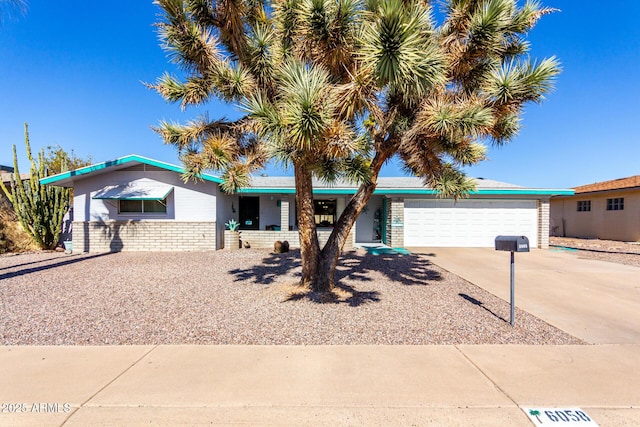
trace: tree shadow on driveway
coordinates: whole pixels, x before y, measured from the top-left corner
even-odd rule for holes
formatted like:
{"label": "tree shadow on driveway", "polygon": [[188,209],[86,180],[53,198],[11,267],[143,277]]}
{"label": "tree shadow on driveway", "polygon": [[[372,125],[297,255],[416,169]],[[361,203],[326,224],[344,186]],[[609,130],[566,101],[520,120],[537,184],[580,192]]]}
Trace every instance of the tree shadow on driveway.
{"label": "tree shadow on driveway", "polygon": [[[355,285],[364,284],[375,280],[374,276],[376,272],[383,275],[388,281],[398,285],[411,286],[426,286],[432,282],[442,280],[441,274],[433,268],[433,264],[424,256],[411,254],[383,254],[375,255],[360,251],[347,251],[341,256],[336,269],[335,280],[336,290],[330,294],[312,292],[307,289],[299,288],[290,294],[286,301],[292,301],[307,299],[317,303],[344,303],[354,307],[371,302],[380,302],[379,292],[374,290],[365,291],[357,289]],[[302,275],[298,269],[301,265],[300,250],[296,250],[281,254],[273,253],[263,258],[261,263],[245,268],[239,268],[229,271],[235,278],[235,282],[247,281],[258,284],[271,285],[280,277],[286,275],[292,275],[298,279]]]}

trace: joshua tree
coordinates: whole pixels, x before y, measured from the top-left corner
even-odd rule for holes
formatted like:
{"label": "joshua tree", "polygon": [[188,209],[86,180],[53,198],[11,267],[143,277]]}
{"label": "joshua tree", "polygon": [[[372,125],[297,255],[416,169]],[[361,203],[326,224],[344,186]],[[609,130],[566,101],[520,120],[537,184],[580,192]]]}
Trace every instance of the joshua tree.
{"label": "joshua tree", "polygon": [[[319,292],[333,288],[335,268],[349,232],[373,192],[382,166],[396,155],[407,172],[419,177],[445,197],[461,197],[474,187],[460,169],[485,159],[485,143],[502,145],[518,134],[523,104],[543,100],[560,68],[554,57],[537,62],[528,58],[529,45],[524,38],[542,16],[553,11],[530,0],[520,7],[515,0],[447,0],[441,24],[435,22],[429,0],[173,0],[157,0],[165,15],[157,25],[164,46],[187,77],[183,80],[166,73],[152,86],[168,101],[180,103],[183,108],[216,98],[239,105],[245,116],[233,121],[201,117],[186,124],[162,122],[157,130],[166,143],[175,145],[188,172],[185,177],[196,177],[207,168],[219,172],[224,179],[223,190],[232,191],[249,184],[249,176],[271,159],[293,167],[302,259],[302,283]],[[326,245],[321,249],[316,233],[312,188],[313,176],[328,182],[343,178],[359,185],[337,222]]]}

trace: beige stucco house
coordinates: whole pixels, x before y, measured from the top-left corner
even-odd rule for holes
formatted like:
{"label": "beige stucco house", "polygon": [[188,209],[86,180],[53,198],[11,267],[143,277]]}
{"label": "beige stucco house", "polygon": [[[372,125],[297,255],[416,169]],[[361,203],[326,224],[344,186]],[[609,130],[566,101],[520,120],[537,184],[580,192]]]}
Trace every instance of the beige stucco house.
{"label": "beige stucco house", "polygon": [[625,241],[640,241],[640,175],[581,186],[575,188],[575,196],[555,196],[551,198],[550,209],[550,230],[552,235],[569,237],[592,238]]}

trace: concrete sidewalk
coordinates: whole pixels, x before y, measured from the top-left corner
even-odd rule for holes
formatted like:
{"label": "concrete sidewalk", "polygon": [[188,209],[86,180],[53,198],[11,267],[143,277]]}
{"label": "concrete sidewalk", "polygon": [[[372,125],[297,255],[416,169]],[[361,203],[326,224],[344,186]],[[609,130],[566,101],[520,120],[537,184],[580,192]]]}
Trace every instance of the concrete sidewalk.
{"label": "concrete sidewalk", "polygon": [[[597,260],[581,258],[578,253],[558,252],[534,249],[530,253],[515,253],[515,298],[516,306],[577,337],[594,344],[640,344],[640,268]],[[428,254],[432,262],[503,299],[508,302],[510,298],[510,254],[489,248],[411,248],[412,252]]]}
{"label": "concrete sidewalk", "polygon": [[[639,425],[640,421],[640,345],[556,346],[479,345],[472,346],[180,346],[31,347],[0,347],[0,400],[3,404],[0,425],[213,425],[377,425],[528,426],[532,425],[520,407],[580,407],[601,426]],[[23,413],[9,413],[7,404],[23,404]]]}

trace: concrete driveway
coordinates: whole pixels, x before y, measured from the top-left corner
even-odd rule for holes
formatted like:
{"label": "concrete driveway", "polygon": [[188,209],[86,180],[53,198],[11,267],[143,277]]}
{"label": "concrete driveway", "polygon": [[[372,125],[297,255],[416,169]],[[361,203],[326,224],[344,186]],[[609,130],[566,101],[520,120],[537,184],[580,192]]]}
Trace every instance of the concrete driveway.
{"label": "concrete driveway", "polygon": [[[515,294],[516,306],[577,337],[594,344],[640,344],[640,268],[602,261],[581,258],[578,253],[558,252],[537,249],[527,253],[515,253]],[[491,248],[407,248],[413,252],[429,255],[432,262],[507,301],[510,297],[510,257],[508,252],[498,252]]]}

